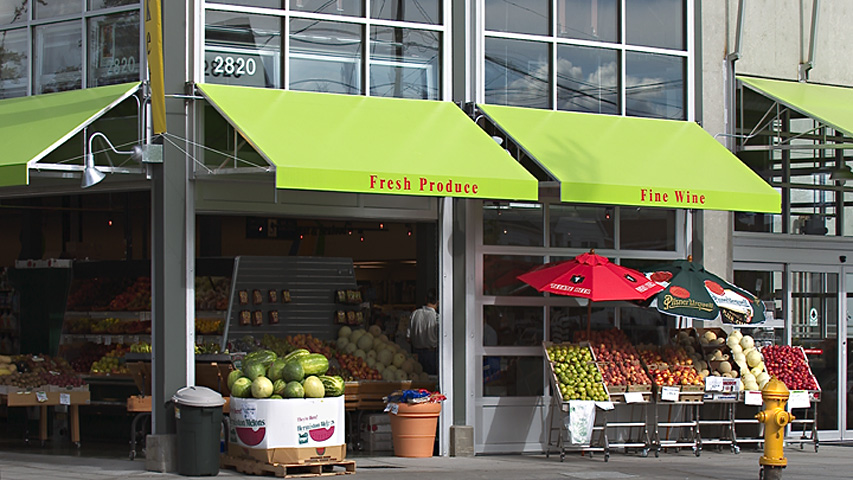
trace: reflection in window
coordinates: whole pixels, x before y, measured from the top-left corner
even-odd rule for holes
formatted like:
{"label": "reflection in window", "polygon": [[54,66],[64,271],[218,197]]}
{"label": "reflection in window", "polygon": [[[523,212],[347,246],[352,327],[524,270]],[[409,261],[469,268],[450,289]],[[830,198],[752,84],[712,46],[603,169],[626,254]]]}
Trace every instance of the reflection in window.
{"label": "reflection in window", "polygon": [[291,51],[289,60],[291,89],[329,93],[354,94],[362,94],[361,67],[363,36],[362,27],[358,25],[314,20],[292,19],[291,23],[290,38]]}
{"label": "reflection in window", "polygon": [[614,233],[615,217],[613,207],[554,204],[549,206],[550,222],[550,242],[552,247],[582,248],[587,249],[591,248],[608,249],[614,248]]}
{"label": "reflection in window", "polygon": [[440,41],[438,32],[392,27],[371,27],[370,48],[370,95],[377,96],[434,100],[438,100],[440,93],[439,83],[440,73],[439,53],[440,49]]}
{"label": "reflection in window", "polygon": [[79,0],[40,0],[32,3],[34,4],[34,19],[40,19],[53,18],[59,16],[78,13],[82,13],[82,2]]}
{"label": "reflection in window", "polygon": [[89,20],[89,55],[88,86],[93,87],[135,81],[140,80],[139,37],[139,29],[140,23],[138,11],[102,17],[95,17]]}
{"label": "reflection in window", "polygon": [[[129,5],[138,4],[141,0],[89,0],[89,10],[96,10],[106,8],[110,8]],[[228,4],[229,3],[234,4],[239,2],[233,0],[229,0]]]}
{"label": "reflection in window", "polygon": [[836,192],[824,190],[798,189],[790,188],[790,203],[791,221],[790,232],[795,234],[810,235],[835,235],[835,198]]}
{"label": "reflection in window", "polygon": [[268,8],[277,8],[275,9],[283,8],[283,0],[206,0],[206,2],[233,5]]}
{"label": "reflection in window", "polygon": [[642,208],[620,207],[620,246],[624,249],[667,251],[674,251],[676,247],[676,211],[672,209],[656,208]]}
{"label": "reflection in window", "polygon": [[630,116],[635,116],[681,120],[686,119],[685,96],[686,60],[680,57],[634,52],[626,52],[626,113]]}
{"label": "reflection in window", "polygon": [[205,81],[213,83],[274,88],[281,87],[280,63],[281,41],[281,20],[277,17],[213,11],[206,11],[205,42]]}
{"label": "reflection in window", "polygon": [[436,25],[441,23],[441,15],[440,8],[442,3],[438,0],[398,0],[394,1],[380,0],[371,0],[371,5],[370,14],[372,18],[431,24]]}
{"label": "reflection in window", "polygon": [[27,92],[28,78],[27,72],[29,63],[27,43],[27,30],[23,29],[0,31],[0,99],[7,98],[26,96]]}
{"label": "reflection in window", "polygon": [[544,263],[543,256],[483,255],[483,295],[508,296],[541,296],[543,295],[525,283],[517,279],[517,276],[527,272]]}
{"label": "reflection in window", "polygon": [[550,307],[550,323],[549,340],[556,343],[563,342],[574,342],[579,332],[585,334],[588,327],[592,330],[604,330],[612,328],[615,324],[615,308],[597,306],[594,301],[591,307],[591,315],[587,306],[579,307]]}
{"label": "reflection in window", "polygon": [[536,108],[550,108],[549,63],[549,45],[545,43],[493,38],[486,38],[485,90],[485,103]]}
{"label": "reflection in window", "polygon": [[483,397],[540,396],[544,394],[543,357],[499,356],[483,356]]}
{"label": "reflection in window", "polygon": [[543,330],[544,320],[542,307],[518,307],[487,305],[483,306],[483,346],[539,346],[543,340]]}
{"label": "reflection in window", "polygon": [[576,46],[562,45],[558,47],[557,70],[557,109],[594,113],[617,114],[621,113],[620,98],[618,87],[620,74],[619,69],[619,52],[614,50]]}
{"label": "reflection in window", "polygon": [[550,30],[550,0],[485,0],[485,29],[491,31],[547,35]]}
{"label": "reflection in window", "polygon": [[686,46],[686,20],[684,8],[684,0],[632,0],[626,2],[626,42],[631,45],[637,45],[684,50]]}
{"label": "reflection in window", "polygon": [[540,246],[544,244],[543,217],[543,212],[541,204],[486,202],[483,207],[483,244],[488,245],[503,245]]}
{"label": "reflection in window", "polygon": [[294,11],[303,12],[321,13],[337,15],[352,16],[363,16],[363,4],[362,0],[290,0],[290,9]]}
{"label": "reflection in window", "polygon": [[2,25],[26,21],[28,18],[29,4],[29,0],[4,0],[0,2],[0,25]]}
{"label": "reflection in window", "polygon": [[73,21],[35,27],[35,93],[48,93],[82,88],[82,32],[79,26],[79,21]]}
{"label": "reflection in window", "polygon": [[596,41],[615,42],[619,41],[619,18],[618,14],[619,0],[557,0],[557,35],[561,37]]}

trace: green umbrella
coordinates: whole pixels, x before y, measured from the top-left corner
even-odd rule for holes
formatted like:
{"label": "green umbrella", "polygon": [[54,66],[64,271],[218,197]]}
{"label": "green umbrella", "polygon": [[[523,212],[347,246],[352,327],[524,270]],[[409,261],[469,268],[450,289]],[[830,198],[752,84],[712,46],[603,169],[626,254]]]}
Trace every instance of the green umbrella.
{"label": "green umbrella", "polygon": [[724,323],[744,325],[764,322],[764,305],[755,295],[726,281],[704,269],[700,264],[693,262],[689,256],[687,260],[680,260],[667,265],[645,269],[644,274],[664,288],[661,292],[652,297],[650,305],[663,313],[705,321],[713,321],[719,319]]}

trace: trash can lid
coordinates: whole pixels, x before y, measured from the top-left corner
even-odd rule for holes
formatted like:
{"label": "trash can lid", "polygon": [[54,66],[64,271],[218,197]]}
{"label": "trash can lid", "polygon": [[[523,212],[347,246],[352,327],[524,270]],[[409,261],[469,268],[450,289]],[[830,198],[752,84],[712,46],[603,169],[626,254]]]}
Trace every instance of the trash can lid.
{"label": "trash can lid", "polygon": [[175,403],[188,406],[199,407],[216,407],[224,405],[225,401],[221,394],[207,387],[199,386],[189,386],[179,389],[172,398]]}

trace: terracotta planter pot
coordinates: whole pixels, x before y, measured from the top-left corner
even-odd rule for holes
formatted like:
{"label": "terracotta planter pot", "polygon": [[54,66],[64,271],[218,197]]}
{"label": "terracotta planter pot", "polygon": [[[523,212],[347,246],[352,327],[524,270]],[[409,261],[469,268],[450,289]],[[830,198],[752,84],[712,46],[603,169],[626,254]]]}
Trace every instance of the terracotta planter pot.
{"label": "terracotta planter pot", "polygon": [[431,457],[433,453],[437,423],[441,408],[441,403],[422,403],[420,404],[399,404],[398,413],[394,414],[389,412],[394,452],[396,456],[407,457]]}

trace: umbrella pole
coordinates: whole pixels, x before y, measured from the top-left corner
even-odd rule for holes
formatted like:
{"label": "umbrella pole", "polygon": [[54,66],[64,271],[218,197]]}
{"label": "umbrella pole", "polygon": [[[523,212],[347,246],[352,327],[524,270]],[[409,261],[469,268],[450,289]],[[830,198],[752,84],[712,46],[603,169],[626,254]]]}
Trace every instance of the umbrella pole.
{"label": "umbrella pole", "polygon": [[588,300],[588,315],[587,336],[587,340],[591,340],[591,300]]}

